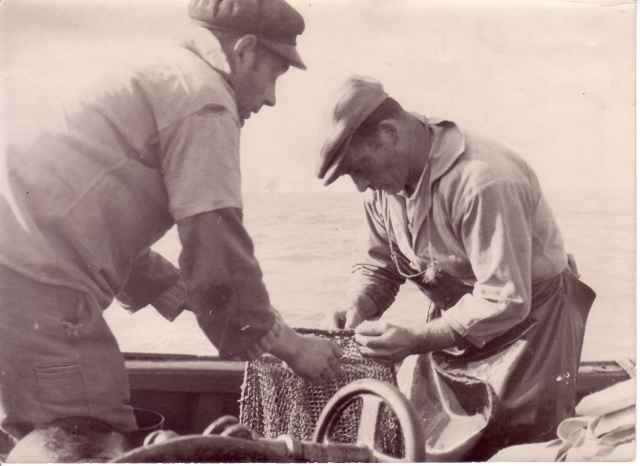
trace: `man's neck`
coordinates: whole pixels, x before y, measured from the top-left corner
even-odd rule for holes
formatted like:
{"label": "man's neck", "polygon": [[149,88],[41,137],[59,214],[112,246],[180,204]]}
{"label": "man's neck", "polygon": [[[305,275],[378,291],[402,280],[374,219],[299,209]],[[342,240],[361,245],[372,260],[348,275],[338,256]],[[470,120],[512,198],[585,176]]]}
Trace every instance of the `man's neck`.
{"label": "man's neck", "polygon": [[408,155],[410,167],[410,176],[405,189],[407,196],[411,196],[416,188],[419,181],[429,162],[428,159],[431,147],[432,138],[430,129],[415,117],[411,116],[410,120],[412,128],[411,135],[413,142],[410,153]]}

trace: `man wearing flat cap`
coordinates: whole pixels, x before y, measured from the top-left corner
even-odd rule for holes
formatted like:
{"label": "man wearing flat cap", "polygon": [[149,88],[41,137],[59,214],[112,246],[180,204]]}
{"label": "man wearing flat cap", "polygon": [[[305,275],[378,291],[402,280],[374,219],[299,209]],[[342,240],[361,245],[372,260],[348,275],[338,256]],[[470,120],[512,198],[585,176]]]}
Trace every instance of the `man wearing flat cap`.
{"label": "man wearing flat cap", "polygon": [[[452,121],[430,118],[406,111],[375,79],[354,76],[342,86],[329,119],[329,127],[320,156],[318,175],[327,185],[347,174],[364,196],[365,220],[368,232],[363,259],[353,267],[354,289],[349,306],[328,316],[332,326],[354,328],[363,355],[396,362],[410,355],[409,381],[408,393],[421,413],[434,459],[482,459],[505,444],[553,437],[558,422],[572,414],[576,398],[576,380],[587,314],[596,294],[578,279],[573,259],[566,255],[562,237],[534,172],[520,156],[498,143],[463,130]],[[416,329],[379,320],[407,279],[417,285],[430,301],[426,324]],[[448,431],[458,432],[454,440],[444,435]],[[459,416],[443,416],[453,411]]]}
{"label": "man wearing flat cap", "polygon": [[[116,298],[133,312],[150,304],[171,321],[184,310],[192,311],[205,334],[225,357],[251,358],[267,351],[285,360],[297,374],[314,378],[333,376],[338,349],[324,339],[300,335],[284,323],[270,303],[250,237],[243,226],[239,150],[240,129],[247,117],[276,102],[275,81],[291,67],[305,68],[295,43],[305,26],[302,16],[283,0],[191,0],[188,11],[194,25],[183,45],[158,52],[153,58],[129,67],[126,63],[102,82],[75,96],[58,96],[52,113],[21,104],[27,93],[7,86],[7,147],[4,153],[4,183],[0,203],[0,427],[17,438],[57,418],[87,415],[124,432],[135,429],[123,357],[101,313]],[[182,247],[179,270],[149,247],[176,223]]]}

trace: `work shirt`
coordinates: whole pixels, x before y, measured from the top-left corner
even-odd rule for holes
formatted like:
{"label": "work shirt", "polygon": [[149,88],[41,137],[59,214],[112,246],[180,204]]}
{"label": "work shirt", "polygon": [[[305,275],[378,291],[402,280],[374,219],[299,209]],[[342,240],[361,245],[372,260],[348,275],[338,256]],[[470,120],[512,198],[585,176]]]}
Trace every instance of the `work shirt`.
{"label": "work shirt", "polygon": [[[132,67],[122,66],[96,86],[63,99],[48,109],[38,102],[31,106],[20,103],[29,96],[6,85],[7,113],[13,116],[6,129],[0,214],[3,227],[0,233],[0,264],[36,281],[75,289],[86,293],[99,309],[105,309],[116,295],[132,311],[151,303],[166,317],[173,320],[187,304],[196,314],[203,329],[223,353],[238,354],[248,342],[254,342],[272,327],[274,318],[250,237],[243,227],[239,149],[240,124],[234,92],[227,80],[229,67],[219,41],[207,30],[194,27],[184,44],[162,51]],[[176,222],[183,248],[180,258],[180,271],[149,248]]]}
{"label": "work shirt", "polygon": [[379,316],[393,301],[401,285],[409,276],[427,290],[442,312],[442,317],[457,334],[476,347],[481,347],[523,321],[531,311],[532,289],[561,273],[568,265],[561,235],[535,175],[525,161],[512,151],[497,143],[460,130],[454,122],[419,117],[433,137],[425,168],[412,195],[391,195],[375,190],[364,202],[368,231],[366,258],[354,267],[356,296],[366,295],[376,303]]}

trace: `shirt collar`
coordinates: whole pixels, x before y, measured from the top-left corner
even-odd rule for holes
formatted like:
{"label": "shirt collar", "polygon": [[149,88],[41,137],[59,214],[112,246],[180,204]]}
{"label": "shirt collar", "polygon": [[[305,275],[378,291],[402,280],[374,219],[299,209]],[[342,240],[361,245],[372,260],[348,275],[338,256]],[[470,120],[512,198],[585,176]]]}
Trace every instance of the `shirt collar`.
{"label": "shirt collar", "polygon": [[[435,118],[428,118],[422,115],[414,114],[425,126],[427,129],[431,128],[432,139],[430,151],[427,161],[416,186],[411,196],[402,195],[411,201],[418,196],[424,195],[424,189],[428,188],[427,193],[431,192],[431,186],[450,169],[464,151],[466,146],[464,136],[458,127],[454,122],[447,120]],[[427,182],[427,178],[429,186],[424,186]]]}
{"label": "shirt collar", "polygon": [[184,47],[199,57],[215,70],[223,76],[228,86],[231,93],[235,95],[230,84],[230,79],[231,69],[220,42],[211,32],[204,28],[195,25],[190,27],[181,44]]}

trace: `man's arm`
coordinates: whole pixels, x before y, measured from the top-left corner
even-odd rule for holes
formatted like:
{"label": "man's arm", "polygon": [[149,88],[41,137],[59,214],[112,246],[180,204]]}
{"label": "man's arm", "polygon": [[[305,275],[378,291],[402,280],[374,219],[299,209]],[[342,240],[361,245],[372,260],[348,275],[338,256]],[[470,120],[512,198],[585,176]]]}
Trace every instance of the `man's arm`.
{"label": "man's arm", "polygon": [[178,232],[183,247],[179,261],[182,274],[187,286],[188,306],[195,314],[201,328],[223,355],[232,356],[245,355],[246,350],[258,341],[273,327],[275,319],[259,266],[254,254],[252,242],[242,223],[241,211],[237,208],[225,208],[192,216],[178,221]]}
{"label": "man's arm", "polygon": [[[241,211],[242,205],[239,148],[240,127],[234,111],[223,106],[211,104],[159,130],[157,145],[160,165],[167,190],[170,211],[176,222],[182,247],[180,258],[181,283],[185,287],[185,306],[194,312],[201,327],[223,355],[245,355],[247,341],[259,339],[273,326],[274,320],[267,293],[262,282],[261,273],[253,254],[253,245],[242,223]],[[246,273],[246,284],[241,278]]]}
{"label": "man's arm", "polygon": [[282,321],[277,320],[262,280],[262,274],[253,251],[253,244],[242,223],[239,148],[239,124],[234,112],[219,105],[209,105],[161,130],[158,142],[162,171],[167,189],[170,211],[177,224],[183,249],[179,260],[183,279],[187,290],[187,307],[195,313],[200,327],[223,355],[239,358],[252,358],[266,350],[283,359],[300,375],[313,377],[334,375],[337,350],[329,341],[299,335]]}
{"label": "man's arm", "polygon": [[454,216],[454,224],[458,225],[467,255],[477,280],[472,293],[465,295],[439,318],[433,320],[420,327],[405,327],[388,323],[376,322],[363,324],[357,328],[356,340],[362,346],[361,351],[367,356],[390,360],[400,360],[409,354],[434,351],[455,346],[472,345],[481,347],[494,338],[506,332],[524,320],[530,311],[531,280],[531,234],[530,213],[532,208],[527,187],[521,184],[499,180],[486,186],[466,199],[459,217]]}
{"label": "man's arm", "polygon": [[528,186],[524,183],[505,180],[496,180],[481,188],[464,202],[461,214],[457,219],[461,238],[476,280],[472,293],[464,295],[455,305],[444,313],[442,317],[454,331],[476,347],[481,347],[494,338],[498,337],[524,320],[530,313],[531,299],[532,229],[531,218],[535,202]]}
{"label": "man's arm", "polygon": [[378,319],[388,308],[395,299],[400,287],[406,281],[397,271],[391,257],[387,233],[382,215],[377,207],[376,198],[364,201],[366,236],[366,247],[364,261],[354,264],[350,290],[350,300],[346,309],[335,314],[342,312],[345,316],[334,316],[334,321],[338,323],[343,320],[347,327],[353,327],[364,320]]}
{"label": "man's arm", "polygon": [[200,214],[178,222],[178,229],[183,248],[180,258],[181,271],[188,285],[189,307],[196,315],[198,323],[203,331],[224,356],[245,359],[254,358],[265,352],[269,352],[287,362],[297,374],[314,378],[334,376],[338,370],[337,359],[339,355],[338,349],[328,341],[300,335],[288,326],[271,306],[260,268],[253,252],[253,244],[242,223],[240,209],[228,208]]}

